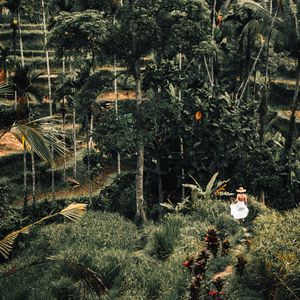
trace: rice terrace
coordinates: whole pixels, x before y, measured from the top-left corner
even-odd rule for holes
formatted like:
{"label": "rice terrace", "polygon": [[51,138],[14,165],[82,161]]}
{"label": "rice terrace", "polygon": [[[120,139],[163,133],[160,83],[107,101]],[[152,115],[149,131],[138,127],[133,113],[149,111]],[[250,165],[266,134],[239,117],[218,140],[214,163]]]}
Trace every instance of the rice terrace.
{"label": "rice terrace", "polygon": [[300,300],[300,1],[219,0],[0,0],[0,300],[157,300]]}

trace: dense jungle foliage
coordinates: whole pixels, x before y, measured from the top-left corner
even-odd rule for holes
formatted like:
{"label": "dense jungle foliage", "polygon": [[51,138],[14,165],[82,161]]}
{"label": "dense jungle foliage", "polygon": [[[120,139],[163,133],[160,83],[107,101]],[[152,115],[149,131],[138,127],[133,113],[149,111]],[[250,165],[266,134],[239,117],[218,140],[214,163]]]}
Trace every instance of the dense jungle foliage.
{"label": "dense jungle foliage", "polygon": [[[300,70],[300,7],[298,1],[206,0],[0,0],[0,271],[0,299],[198,299],[231,300],[270,299],[300,299],[299,231],[300,165],[300,125],[299,102]],[[247,188],[249,213],[245,219],[238,221],[231,216],[230,207],[238,187]]]}

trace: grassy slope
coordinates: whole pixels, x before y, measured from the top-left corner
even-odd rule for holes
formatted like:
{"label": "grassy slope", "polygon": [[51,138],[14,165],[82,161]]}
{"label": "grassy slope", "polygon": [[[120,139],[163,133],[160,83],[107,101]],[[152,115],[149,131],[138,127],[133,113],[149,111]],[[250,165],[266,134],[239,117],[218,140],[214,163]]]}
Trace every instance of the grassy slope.
{"label": "grassy slope", "polygon": [[[191,279],[191,273],[181,265],[187,256],[195,253],[205,247],[204,236],[210,226],[217,227],[220,236],[225,236],[231,241],[231,249],[228,256],[210,257],[205,282],[201,291],[202,299],[209,299],[207,293],[213,286],[211,280],[216,274],[223,274],[225,282],[224,290],[228,299],[254,300],[265,299],[264,289],[274,270],[285,267],[284,261],[272,259],[273,253],[279,253],[283,242],[285,251],[290,254],[292,267],[287,270],[296,276],[299,263],[294,259],[299,252],[299,238],[296,227],[288,233],[284,227],[285,219],[289,226],[299,224],[300,211],[291,212],[286,218],[269,210],[251,199],[249,207],[251,213],[246,224],[239,224],[229,217],[228,204],[217,200],[200,203],[196,212],[186,216],[167,216],[161,224],[148,224],[139,229],[131,222],[124,219],[117,214],[90,211],[80,224],[74,224],[67,221],[49,225],[35,229],[29,236],[21,239],[11,261],[1,265],[2,273],[15,266],[19,268],[37,261],[44,261],[49,257],[79,262],[99,273],[110,294],[102,299],[189,299],[188,287]],[[1,299],[62,299],[68,295],[73,299],[83,298],[83,289],[79,281],[62,264],[50,264],[36,266],[22,271],[10,276],[0,279]],[[239,277],[234,270],[237,252],[242,253],[249,262],[244,275]],[[245,239],[244,226],[255,236],[249,249],[244,244]],[[274,269],[256,269],[269,259]],[[276,283],[279,300],[282,293],[287,293],[286,288]],[[86,292],[86,299],[95,299],[95,294]],[[260,216],[253,227],[253,221],[259,214]],[[282,236],[282,241],[277,237]]]}

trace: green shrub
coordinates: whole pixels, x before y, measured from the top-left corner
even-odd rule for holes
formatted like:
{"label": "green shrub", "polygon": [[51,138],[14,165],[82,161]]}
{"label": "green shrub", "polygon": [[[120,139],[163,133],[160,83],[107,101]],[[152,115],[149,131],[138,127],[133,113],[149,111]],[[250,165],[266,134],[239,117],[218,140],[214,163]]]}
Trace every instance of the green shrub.
{"label": "green shrub", "polygon": [[165,259],[169,257],[173,252],[177,243],[180,234],[180,230],[183,224],[183,218],[179,216],[171,215],[166,217],[161,227],[153,232],[150,251],[152,255],[160,259]]}
{"label": "green shrub", "polygon": [[286,297],[286,299],[300,298],[300,263],[299,259],[300,255],[300,210],[296,209],[284,214],[277,213],[273,211],[268,214],[262,215],[257,218],[254,224],[254,231],[255,237],[251,248],[252,264],[257,268],[258,274],[265,278],[266,285],[264,287],[268,294],[276,293],[278,299]]}
{"label": "green shrub", "polygon": [[164,300],[183,299],[182,297],[186,290],[188,274],[184,272],[180,261],[156,261],[156,260],[146,256],[135,256],[131,258],[131,263],[128,263],[123,271],[123,275],[122,279],[110,292],[110,297],[106,299],[118,299],[122,300],[133,299],[131,300],[140,299],[157,299]]}
{"label": "green shrub", "polygon": [[13,202],[13,198],[11,190],[6,186],[0,185],[0,197],[1,201],[0,210],[0,238],[13,231],[20,225],[21,221],[21,213],[16,209],[11,206],[12,202]]}
{"label": "green shrub", "polygon": [[[20,240],[17,249],[14,253],[15,258],[4,265],[3,271],[8,270],[15,266],[21,268],[36,262],[47,261],[47,258],[51,256],[57,260],[71,260],[82,264],[98,273],[108,287],[111,287],[120,274],[130,260],[130,252],[138,249],[140,236],[138,231],[135,225],[117,214],[93,212],[88,212],[81,222],[77,224],[66,221],[62,223],[48,225],[40,228],[36,227],[24,241]],[[17,299],[26,288],[28,295],[27,299],[57,299],[58,294],[63,299],[67,299],[72,290],[63,286],[64,277],[71,278],[74,286],[78,287],[79,281],[61,264],[49,262],[49,263],[26,268],[24,270],[4,279],[0,279],[0,290],[3,291],[4,299]],[[76,289],[71,299],[82,298],[82,289]]]}
{"label": "green shrub", "polygon": [[117,212],[126,217],[132,220],[134,219],[136,211],[135,194],[135,174],[131,173],[127,173],[129,174],[124,174],[117,177],[112,184],[101,191],[99,197],[93,201],[93,205],[95,209],[105,210],[113,212]]}
{"label": "green shrub", "polygon": [[245,220],[247,225],[248,225],[256,219],[256,217],[257,217],[262,214],[267,214],[271,212],[271,210],[267,208],[264,204],[259,202],[253,197],[249,197],[248,202],[249,213],[246,219]]}

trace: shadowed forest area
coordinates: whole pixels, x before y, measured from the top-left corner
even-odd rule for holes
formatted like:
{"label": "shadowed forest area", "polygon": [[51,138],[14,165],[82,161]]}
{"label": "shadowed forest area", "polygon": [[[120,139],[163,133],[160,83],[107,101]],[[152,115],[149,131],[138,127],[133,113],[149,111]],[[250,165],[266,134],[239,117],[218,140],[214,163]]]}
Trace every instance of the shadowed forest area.
{"label": "shadowed forest area", "polygon": [[156,0],[0,0],[0,300],[88,299],[153,300],[275,300],[300,299],[300,210],[300,111],[299,104],[300,68],[300,4],[296,1]]}

